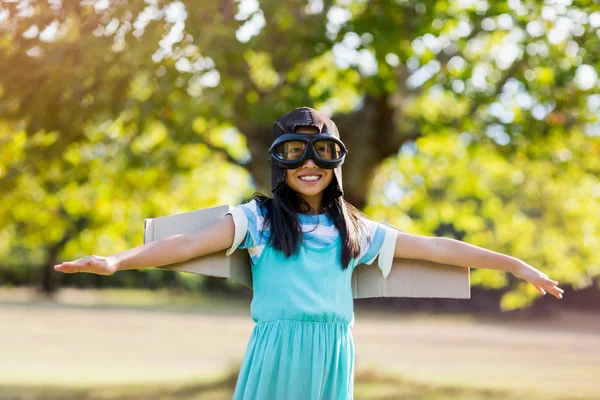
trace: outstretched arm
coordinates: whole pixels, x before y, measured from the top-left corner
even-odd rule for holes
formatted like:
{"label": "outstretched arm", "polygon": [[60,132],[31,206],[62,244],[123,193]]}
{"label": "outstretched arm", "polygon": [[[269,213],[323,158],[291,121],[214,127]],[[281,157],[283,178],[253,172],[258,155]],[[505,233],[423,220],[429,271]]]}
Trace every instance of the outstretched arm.
{"label": "outstretched arm", "polygon": [[443,264],[447,264],[459,266],[499,270],[509,272],[519,278],[527,281],[534,285],[541,294],[549,293],[560,299],[564,290],[558,287],[558,281],[552,280],[544,273],[516,258],[453,239],[442,237],[428,237],[410,234],[405,232],[399,232],[397,237],[394,256],[400,258],[425,260]]}
{"label": "outstretched arm", "polygon": [[194,258],[226,249],[231,246],[234,238],[234,223],[231,215],[227,215],[218,222],[199,230],[184,234],[180,234],[171,236],[105,257],[94,255],[84,257],[74,261],[64,262],[55,266],[54,270],[65,273],[74,273],[83,272],[104,275],[110,275],[118,271],[162,266],[185,261]]}

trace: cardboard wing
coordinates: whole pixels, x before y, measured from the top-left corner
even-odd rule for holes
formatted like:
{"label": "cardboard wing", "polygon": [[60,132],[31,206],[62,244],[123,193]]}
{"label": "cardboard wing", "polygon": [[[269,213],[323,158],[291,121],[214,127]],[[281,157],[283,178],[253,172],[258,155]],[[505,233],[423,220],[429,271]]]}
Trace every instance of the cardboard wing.
{"label": "cardboard wing", "polygon": [[[384,279],[376,261],[369,265],[362,264],[357,266],[353,274],[352,287],[354,298],[385,297],[465,298],[470,298],[469,268],[440,264],[419,260],[400,259],[395,258],[389,276]],[[229,257],[225,256],[225,250],[179,263],[160,267],[166,269],[232,279],[252,289],[252,277],[249,256],[246,251],[236,251]],[[201,229],[217,222],[234,207],[226,205],[145,220],[144,243],[149,243],[172,235],[186,233]]]}
{"label": "cardboard wing", "polygon": [[[352,286],[354,298],[389,297],[438,298],[470,298],[470,268],[466,268],[452,265],[442,264],[421,260],[394,258],[389,275],[384,279],[376,261],[369,265],[363,264],[357,265],[352,278]],[[403,231],[385,222],[380,222],[392,228]]]}
{"label": "cardboard wing", "polygon": [[[252,279],[249,256],[246,251],[235,251],[228,258],[225,251],[221,251],[179,263],[168,265],[160,268],[184,272],[232,279],[252,289]],[[217,222],[234,207],[226,205],[214,207],[162,217],[145,219],[144,243],[149,243],[173,235],[192,232],[213,224]]]}

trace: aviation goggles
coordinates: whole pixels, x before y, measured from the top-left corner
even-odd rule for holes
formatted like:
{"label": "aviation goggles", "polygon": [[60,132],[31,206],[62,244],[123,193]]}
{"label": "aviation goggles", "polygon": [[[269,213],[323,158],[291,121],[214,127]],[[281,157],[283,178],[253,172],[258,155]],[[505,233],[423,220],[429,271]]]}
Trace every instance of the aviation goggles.
{"label": "aviation goggles", "polygon": [[310,157],[318,167],[325,169],[334,169],[343,164],[345,157],[348,152],[345,146],[340,140],[329,134],[311,134],[285,133],[274,141],[268,152],[270,162],[282,168],[289,169],[296,169],[303,165],[306,160]]}

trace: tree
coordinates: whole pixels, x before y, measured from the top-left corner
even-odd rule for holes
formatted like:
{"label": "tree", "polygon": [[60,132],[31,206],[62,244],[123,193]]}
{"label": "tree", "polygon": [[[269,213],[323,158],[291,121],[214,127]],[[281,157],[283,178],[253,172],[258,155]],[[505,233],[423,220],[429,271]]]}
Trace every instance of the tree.
{"label": "tree", "polygon": [[[471,2],[357,1],[212,1],[201,2],[121,2],[3,3],[4,33],[0,53],[1,117],[5,141],[21,155],[5,152],[0,187],[22,205],[24,190],[15,184],[26,175],[46,192],[65,197],[70,182],[93,191],[98,183],[89,181],[92,169],[113,168],[118,181],[123,170],[149,173],[149,182],[122,182],[133,193],[151,193],[160,178],[166,183],[174,176],[186,176],[207,164],[190,161],[191,153],[202,149],[206,161],[217,158],[242,168],[234,170],[238,180],[250,173],[257,188],[268,191],[271,171],[264,159],[273,120],[293,107],[308,105],[331,112],[351,153],[344,167],[346,198],[361,209],[367,206],[369,192],[373,197],[369,212],[421,233],[450,235],[546,265],[556,277],[572,283],[588,284],[599,259],[591,251],[598,225],[585,213],[598,209],[597,197],[590,197],[598,184],[599,121],[598,66],[600,16],[591,0],[576,5],[475,1]],[[61,243],[68,232],[77,232],[78,221],[95,207],[91,202],[66,219],[56,204],[48,209],[64,223],[50,242],[47,238],[38,263],[47,265],[51,247]],[[505,215],[523,215],[527,228],[499,243],[489,238],[515,226]],[[530,235],[553,237],[532,256],[522,245]],[[476,271],[474,282],[502,285],[505,281],[489,271]],[[27,225],[7,207],[1,218],[15,229]],[[551,187],[560,193],[555,202],[540,203],[539,194]],[[412,176],[404,171],[411,159],[422,168]],[[536,294],[517,290],[512,291],[527,300]],[[172,208],[159,207],[145,212],[173,212]],[[455,160],[447,151],[452,147],[462,156]],[[474,172],[480,174],[465,183],[461,178]],[[582,263],[565,263],[576,253]],[[453,160],[445,169],[438,166],[442,159]],[[572,179],[586,183],[577,192]],[[551,244],[558,240],[571,245],[558,248]],[[101,217],[92,231],[107,223]],[[398,167],[406,179],[399,185]],[[544,224],[554,220],[553,231]],[[85,148],[89,155],[77,158]]]}

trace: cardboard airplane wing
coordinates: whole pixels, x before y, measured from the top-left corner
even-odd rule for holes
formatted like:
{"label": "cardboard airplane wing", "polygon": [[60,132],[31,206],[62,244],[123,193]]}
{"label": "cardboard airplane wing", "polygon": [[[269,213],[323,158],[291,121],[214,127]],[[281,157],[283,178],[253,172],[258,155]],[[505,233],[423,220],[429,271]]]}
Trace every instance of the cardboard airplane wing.
{"label": "cardboard airplane wing", "polygon": [[[470,298],[470,268],[435,263],[427,261],[395,258],[393,262],[391,271],[387,278],[383,278],[381,271],[375,262],[370,265],[363,264],[357,265],[352,279],[353,298],[388,297],[451,298]],[[249,256],[247,251],[237,250],[227,257],[223,251],[182,262],[161,267],[165,269],[232,279],[252,289],[252,276]],[[155,218],[145,219],[144,243],[149,243],[172,235],[186,233],[201,229],[217,222],[234,207],[226,205]]]}
{"label": "cardboard airplane wing", "polygon": [[[165,266],[160,268],[217,277],[232,279],[252,289],[252,278],[248,251],[236,251],[227,258],[225,250],[182,262]],[[234,207],[224,205],[156,218],[145,219],[144,243],[149,243],[173,235],[192,232],[213,224],[217,222]]]}

